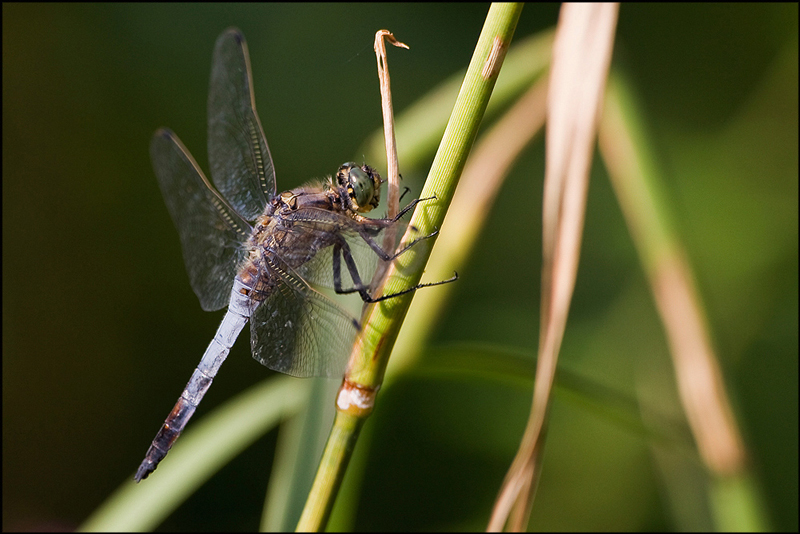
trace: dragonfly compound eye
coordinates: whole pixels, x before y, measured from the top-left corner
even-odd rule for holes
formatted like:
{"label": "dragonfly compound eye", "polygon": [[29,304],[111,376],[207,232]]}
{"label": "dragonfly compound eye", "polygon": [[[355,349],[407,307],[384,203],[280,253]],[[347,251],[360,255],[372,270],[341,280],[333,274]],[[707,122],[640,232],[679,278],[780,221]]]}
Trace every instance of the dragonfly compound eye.
{"label": "dragonfly compound eye", "polygon": [[349,170],[347,178],[347,192],[357,211],[362,212],[367,212],[378,206],[379,201],[379,191],[380,183],[378,178],[372,172],[368,172],[357,166],[353,166]]}

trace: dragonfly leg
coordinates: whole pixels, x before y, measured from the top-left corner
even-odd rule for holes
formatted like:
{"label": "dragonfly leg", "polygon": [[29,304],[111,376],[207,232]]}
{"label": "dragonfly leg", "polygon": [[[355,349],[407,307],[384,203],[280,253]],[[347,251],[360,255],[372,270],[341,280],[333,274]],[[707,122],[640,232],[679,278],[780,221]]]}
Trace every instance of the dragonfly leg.
{"label": "dragonfly leg", "polygon": [[383,261],[392,261],[398,257],[420,241],[430,238],[438,234],[438,229],[425,236],[418,237],[400,250],[392,254],[383,249],[373,238],[373,231],[376,235],[382,229],[396,222],[419,203],[424,201],[435,200],[437,196],[425,197],[427,198],[416,199],[412,201],[407,205],[394,217],[390,219],[371,219],[372,227],[364,225],[357,228],[358,233]]}
{"label": "dragonfly leg", "polygon": [[367,302],[374,303],[400,296],[417,290],[421,288],[436,286],[456,281],[459,278],[457,272],[454,271],[454,275],[448,279],[435,282],[418,284],[414,286],[401,291],[386,295],[383,295],[377,298],[372,298]]}
{"label": "dragonfly leg", "polygon": [[[348,245],[345,240],[334,245],[333,252],[333,273],[334,291],[338,294],[349,294],[358,292],[364,302],[372,302],[372,298],[368,292],[368,288],[362,282]],[[344,260],[354,284],[354,288],[344,289],[342,286],[341,273],[341,264],[342,256],[344,256]]]}
{"label": "dragonfly leg", "polygon": [[391,221],[394,222],[398,221],[401,218],[409,211],[415,207],[419,203],[425,201],[432,200],[436,200],[437,198],[434,194],[434,196],[423,198],[419,198],[412,201],[401,210]]}
{"label": "dragonfly leg", "polygon": [[402,201],[403,197],[410,191],[410,188],[406,186],[404,189],[403,193],[400,196],[399,201]]}
{"label": "dragonfly leg", "polygon": [[[374,303],[406,294],[421,288],[439,285],[452,282],[458,279],[458,274],[454,272],[454,276],[446,280],[431,283],[419,284],[401,291],[375,298],[370,295],[366,286],[362,282],[348,245],[346,242],[334,244],[333,255],[333,267],[334,289],[337,294],[347,294],[358,292],[364,302],[369,303]],[[341,259],[343,258],[353,281],[355,287],[347,289],[343,288],[341,282]]]}
{"label": "dragonfly leg", "polygon": [[391,261],[395,259],[419,242],[423,240],[428,239],[438,234],[439,230],[437,229],[427,235],[419,237],[415,239],[398,251],[393,254],[391,254],[384,250],[373,238],[365,228],[358,228],[358,232],[360,236],[383,261]]}

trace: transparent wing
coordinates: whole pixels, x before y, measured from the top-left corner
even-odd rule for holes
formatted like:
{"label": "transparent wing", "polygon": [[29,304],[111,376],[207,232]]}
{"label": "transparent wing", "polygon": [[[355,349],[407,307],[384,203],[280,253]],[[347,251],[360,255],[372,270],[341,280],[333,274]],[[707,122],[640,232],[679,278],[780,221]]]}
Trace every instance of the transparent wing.
{"label": "transparent wing", "polygon": [[359,327],[357,321],[331,301],[311,288],[287,265],[278,258],[269,259],[270,285],[269,294],[251,315],[251,346],[253,357],[262,364],[273,370],[299,377],[320,376],[337,377],[344,373],[354,339]]}
{"label": "transparent wing", "polygon": [[[305,216],[304,220],[295,222],[292,228],[293,232],[299,234],[307,234],[306,241],[314,244],[315,255],[303,263],[296,261],[291,250],[281,250],[281,257],[292,265],[297,265],[296,270],[307,281],[323,287],[334,288],[334,262],[338,261],[342,289],[352,288],[356,282],[345,260],[345,254],[349,253],[362,284],[369,284],[381,258],[371,244],[383,249],[384,245],[384,236],[389,232],[395,233],[397,243],[407,225],[406,221],[391,222],[381,219],[373,219],[361,224],[340,213],[320,210],[315,210],[314,216]],[[334,245],[340,243],[341,251],[338,258],[334,257]],[[383,251],[391,255],[394,251]]]}
{"label": "transparent wing", "polygon": [[153,167],[168,209],[179,234],[186,268],[192,288],[199,299],[202,308],[207,311],[217,310],[227,306],[236,270],[245,255],[245,250],[241,245],[250,233],[249,224],[233,210],[212,187],[184,145],[169,129],[159,129],[151,140],[150,151]]}
{"label": "transparent wing", "polygon": [[208,103],[208,147],[211,175],[215,185],[224,198],[247,220],[252,220],[261,214],[268,200],[275,196],[275,180],[272,159],[255,107],[251,71],[246,42],[243,36],[237,29],[230,28],[217,39],[213,56]]}

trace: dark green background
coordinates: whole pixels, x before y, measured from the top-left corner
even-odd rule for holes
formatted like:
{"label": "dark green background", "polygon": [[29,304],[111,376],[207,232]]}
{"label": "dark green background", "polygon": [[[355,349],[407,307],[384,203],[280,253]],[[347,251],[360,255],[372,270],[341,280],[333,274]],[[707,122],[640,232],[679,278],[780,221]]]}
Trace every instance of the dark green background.
{"label": "dark green background", "polygon": [[[159,126],[172,127],[206,169],[205,111],[212,47],[221,30],[236,24],[249,40],[259,113],[274,157],[279,190],[331,172],[343,161],[361,157],[357,148],[382,120],[372,44],[374,31],[387,27],[412,48],[389,57],[397,113],[468,62],[488,7],[480,4],[230,5],[3,5],[3,530],[75,529],[134,470],[214,332],[222,314],[202,313],[184,272],[177,236],[161,198],[147,154],[150,135]],[[622,6],[614,63],[625,68],[640,94],[666,185],[707,309],[711,330],[774,528],[796,530],[798,486],[797,5]],[[385,391],[372,422],[377,437],[356,527],[368,529],[482,528],[524,425],[529,394],[477,384],[409,380]],[[674,390],[663,334],[616,201],[600,165],[590,187],[583,254],[561,361],[586,376],[622,389],[655,372]],[[638,437],[577,404],[555,399],[543,478],[533,517],[538,527],[553,529],[677,529],[660,497],[657,472]],[[434,341],[441,346],[461,341],[509,345],[534,353],[537,342],[542,162],[541,141],[525,154],[501,193],[473,260],[463,271]],[[275,435],[271,433],[198,492],[164,527],[183,530],[256,529]],[[270,373],[249,359],[247,343],[238,343],[198,414],[204,413]],[[528,5],[516,31],[520,38],[556,24],[557,5]],[[409,170],[407,180],[416,195],[420,172]]]}

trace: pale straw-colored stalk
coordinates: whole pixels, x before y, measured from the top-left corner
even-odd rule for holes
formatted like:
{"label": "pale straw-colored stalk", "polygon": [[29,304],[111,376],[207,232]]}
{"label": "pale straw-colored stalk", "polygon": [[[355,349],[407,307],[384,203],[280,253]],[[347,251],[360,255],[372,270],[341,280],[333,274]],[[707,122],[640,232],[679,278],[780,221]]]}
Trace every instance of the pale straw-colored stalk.
{"label": "pale straw-colored stalk", "polygon": [[558,355],[565,328],[577,271],[589,175],[596,132],[611,55],[618,10],[618,4],[563,4],[558,22],[551,65],[546,134],[546,159],[543,210],[543,254],[541,316],[539,352],[531,412],[521,445],[503,483],[487,528],[491,531],[499,531],[505,526],[518,532],[526,527],[540,472],[543,443],[549,403]]}
{"label": "pale straw-colored stalk", "polygon": [[713,513],[718,530],[764,530],[768,524],[757,491],[747,468],[745,448],[726,391],[720,367],[712,345],[708,327],[687,256],[674,229],[668,208],[661,193],[662,180],[652,159],[643,126],[639,124],[632,95],[621,78],[614,76],[611,80],[598,136],[600,151],[648,280],[665,330],[673,362],[680,399],[702,460],[713,477],[709,490]]}

